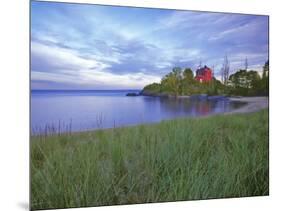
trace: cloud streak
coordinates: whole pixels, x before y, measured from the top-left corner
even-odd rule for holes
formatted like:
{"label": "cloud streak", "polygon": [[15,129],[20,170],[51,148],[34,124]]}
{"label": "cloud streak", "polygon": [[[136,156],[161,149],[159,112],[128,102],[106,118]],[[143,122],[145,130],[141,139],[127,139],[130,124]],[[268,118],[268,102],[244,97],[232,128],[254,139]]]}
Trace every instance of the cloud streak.
{"label": "cloud streak", "polygon": [[32,89],[118,89],[141,88],[149,83],[160,81],[162,76],[166,74],[175,66],[190,67],[195,70],[201,60],[204,64],[215,67],[215,71],[219,69],[225,54],[229,56],[232,72],[243,67],[243,61],[247,56],[250,68],[260,69],[268,57],[268,17],[264,16],[181,11],[135,8],[43,2],[32,2],[31,19],[31,80]]}

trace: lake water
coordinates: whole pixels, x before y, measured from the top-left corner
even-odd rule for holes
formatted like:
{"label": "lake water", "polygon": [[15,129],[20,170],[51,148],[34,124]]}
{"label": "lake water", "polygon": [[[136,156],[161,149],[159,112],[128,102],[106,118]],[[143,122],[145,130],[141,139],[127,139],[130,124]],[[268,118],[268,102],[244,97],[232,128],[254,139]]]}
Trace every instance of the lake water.
{"label": "lake water", "polygon": [[70,131],[79,131],[91,129],[109,128],[134,125],[146,123],[159,122],[163,120],[181,117],[191,117],[209,115],[209,114],[226,112],[230,111],[243,105],[238,102],[231,102],[227,100],[212,100],[210,101],[204,100],[178,99],[143,96],[131,97],[125,96],[129,92],[137,92],[140,90],[131,90],[95,91],[51,91],[33,90],[31,93],[31,129],[33,134],[42,133],[49,131],[55,132],[59,131],[63,132]]}

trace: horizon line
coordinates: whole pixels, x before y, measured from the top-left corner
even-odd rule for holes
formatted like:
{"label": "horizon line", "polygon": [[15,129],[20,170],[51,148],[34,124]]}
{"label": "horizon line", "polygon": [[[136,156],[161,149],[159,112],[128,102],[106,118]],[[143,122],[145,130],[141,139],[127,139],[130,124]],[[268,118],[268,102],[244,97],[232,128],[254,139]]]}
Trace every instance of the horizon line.
{"label": "horizon line", "polygon": [[30,89],[30,91],[121,91],[136,90],[142,90],[140,89]]}

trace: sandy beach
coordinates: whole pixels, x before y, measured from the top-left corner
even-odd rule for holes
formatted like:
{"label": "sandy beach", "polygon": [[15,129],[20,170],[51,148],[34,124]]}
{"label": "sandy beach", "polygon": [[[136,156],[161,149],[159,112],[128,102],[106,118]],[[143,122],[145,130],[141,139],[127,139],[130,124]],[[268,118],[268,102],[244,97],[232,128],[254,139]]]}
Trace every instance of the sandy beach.
{"label": "sandy beach", "polygon": [[246,113],[255,112],[269,107],[269,102],[268,97],[230,97],[229,100],[234,101],[238,101],[247,103],[246,105],[240,108],[239,108],[225,114],[243,113]]}

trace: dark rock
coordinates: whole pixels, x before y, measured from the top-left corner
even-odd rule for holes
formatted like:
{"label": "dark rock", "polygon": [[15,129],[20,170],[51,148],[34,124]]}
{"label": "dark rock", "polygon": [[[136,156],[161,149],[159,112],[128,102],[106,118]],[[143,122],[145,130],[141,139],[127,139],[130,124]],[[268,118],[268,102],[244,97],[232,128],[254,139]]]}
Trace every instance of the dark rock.
{"label": "dark rock", "polygon": [[139,94],[137,93],[127,93],[126,96],[139,96]]}
{"label": "dark rock", "polygon": [[143,96],[153,96],[155,93],[145,90],[142,90],[139,94]]}
{"label": "dark rock", "polygon": [[166,93],[157,93],[145,90],[142,90],[139,94],[139,95],[144,96],[159,97],[168,97],[170,96]]}

